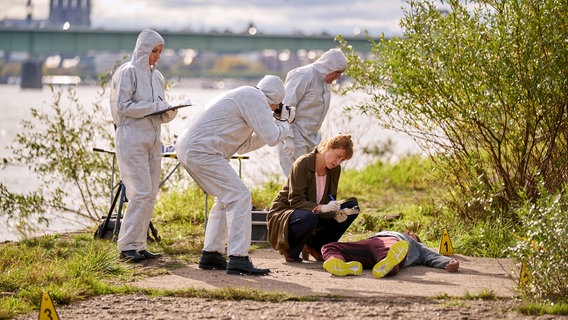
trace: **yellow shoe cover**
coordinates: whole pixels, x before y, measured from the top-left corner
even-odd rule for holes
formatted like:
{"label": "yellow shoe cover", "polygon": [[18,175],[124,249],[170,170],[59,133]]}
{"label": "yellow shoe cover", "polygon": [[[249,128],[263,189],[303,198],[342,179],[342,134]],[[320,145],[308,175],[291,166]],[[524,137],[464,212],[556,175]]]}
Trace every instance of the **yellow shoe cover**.
{"label": "yellow shoe cover", "polygon": [[408,250],[409,244],[405,241],[398,241],[390,248],[387,254],[386,258],[376,263],[372,271],[373,275],[377,278],[381,278],[385,276],[406,257]]}
{"label": "yellow shoe cover", "polygon": [[354,261],[346,262],[336,258],[332,258],[327,260],[323,263],[323,267],[330,273],[337,276],[356,275],[362,275],[362,265],[359,261]]}

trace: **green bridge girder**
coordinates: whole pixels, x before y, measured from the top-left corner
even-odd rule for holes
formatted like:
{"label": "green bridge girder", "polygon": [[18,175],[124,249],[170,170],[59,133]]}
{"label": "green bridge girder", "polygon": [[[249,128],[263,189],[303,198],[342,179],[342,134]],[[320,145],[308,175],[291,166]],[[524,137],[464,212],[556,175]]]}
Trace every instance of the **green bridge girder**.
{"label": "green bridge girder", "polygon": [[[0,50],[11,52],[27,52],[33,55],[66,54],[82,54],[92,52],[111,52],[132,51],[139,31],[118,31],[114,30],[74,29],[69,30],[0,28]],[[275,35],[261,34],[251,35],[245,34],[219,33],[172,32],[157,30],[164,37],[167,49],[188,49],[223,52],[257,51],[266,49],[283,50],[297,50],[301,49],[312,50],[326,50],[339,45],[334,36]],[[348,44],[360,52],[370,52],[371,44],[366,37],[344,37]]]}

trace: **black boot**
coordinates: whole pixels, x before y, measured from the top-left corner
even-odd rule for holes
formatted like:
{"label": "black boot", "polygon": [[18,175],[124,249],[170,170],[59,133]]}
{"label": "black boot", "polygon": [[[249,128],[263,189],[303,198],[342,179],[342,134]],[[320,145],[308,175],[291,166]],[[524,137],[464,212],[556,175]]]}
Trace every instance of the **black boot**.
{"label": "black boot", "polygon": [[229,256],[229,261],[227,267],[227,274],[239,274],[260,275],[265,275],[269,273],[270,269],[255,268],[250,260],[248,256]]}
{"label": "black boot", "polygon": [[125,251],[121,251],[120,256],[123,260],[130,262],[138,262],[145,259],[145,256],[141,254],[140,254],[135,250],[127,250]]}
{"label": "black boot", "polygon": [[144,250],[137,252],[142,255],[147,259],[157,259],[161,257],[163,255],[159,253],[153,253],[144,249]]}
{"label": "black boot", "polygon": [[199,261],[199,268],[208,270],[213,269],[223,270],[227,269],[227,262],[225,258],[221,253],[217,252],[202,251],[202,255]]}

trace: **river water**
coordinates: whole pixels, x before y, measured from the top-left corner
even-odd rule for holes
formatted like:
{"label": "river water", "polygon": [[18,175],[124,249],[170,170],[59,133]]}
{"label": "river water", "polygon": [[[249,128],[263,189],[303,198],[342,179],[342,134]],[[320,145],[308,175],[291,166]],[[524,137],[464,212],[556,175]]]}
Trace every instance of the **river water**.
{"label": "river water", "polygon": [[[364,153],[363,148],[372,149],[388,141],[392,142],[392,152],[387,160],[393,160],[402,155],[410,153],[418,153],[419,149],[413,141],[407,136],[379,128],[374,121],[366,116],[352,113],[348,114],[344,111],[344,107],[353,105],[366,97],[362,94],[353,94],[345,96],[333,93],[330,110],[322,127],[322,137],[328,137],[340,132],[351,134],[356,145],[353,158],[341,164],[344,169],[359,169],[376,160],[376,156]],[[0,104],[1,117],[0,136],[0,158],[10,156],[10,151],[5,148],[14,143],[17,134],[24,129],[20,121],[32,119],[30,110],[34,108],[44,111],[49,111],[53,100],[53,93],[47,85],[43,89],[25,90],[15,85],[0,85],[0,96],[3,100]],[[190,98],[193,106],[180,109],[177,118],[163,127],[164,143],[173,143],[175,133],[181,132],[191,118],[207,101],[230,88],[219,89],[205,88],[198,85],[180,83],[168,91],[169,102],[173,105]],[[266,146],[249,154],[250,160],[242,160],[242,180],[249,186],[254,186],[278,177],[283,180],[279,165],[276,149]],[[38,181],[26,167],[9,166],[0,172],[0,180],[11,192],[24,193],[35,191],[38,187]],[[50,227],[41,227],[39,234],[75,231],[95,223],[91,221],[79,221],[54,213],[50,220]],[[79,101],[86,108],[96,101],[101,89],[96,86],[77,86],[76,90]],[[15,223],[7,219],[5,213],[0,213],[0,241],[20,239],[16,229]],[[91,146],[109,150],[109,146],[102,145],[94,140]],[[176,159],[163,159],[163,165],[167,165]],[[108,97],[102,99],[103,106],[108,106]],[[238,162],[232,160],[234,169],[238,171]],[[65,87],[53,90],[65,90]]]}

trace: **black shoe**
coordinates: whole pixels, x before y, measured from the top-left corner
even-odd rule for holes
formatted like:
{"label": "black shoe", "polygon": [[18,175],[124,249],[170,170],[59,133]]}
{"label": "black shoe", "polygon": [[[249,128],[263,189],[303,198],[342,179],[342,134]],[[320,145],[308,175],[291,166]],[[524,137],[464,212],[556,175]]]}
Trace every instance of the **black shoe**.
{"label": "black shoe", "polygon": [[123,259],[129,262],[137,262],[145,259],[146,257],[135,250],[127,250],[125,251],[121,251],[120,256]]}
{"label": "black shoe", "polygon": [[209,270],[214,269],[223,270],[227,269],[227,262],[225,258],[221,253],[217,252],[202,251],[202,254],[199,261],[199,268]]}
{"label": "black shoe", "polygon": [[137,252],[142,255],[147,259],[156,259],[161,257],[163,255],[159,253],[153,253],[146,250],[142,250],[142,251]]}
{"label": "black shoe", "polygon": [[270,269],[255,268],[248,256],[229,256],[229,261],[227,267],[227,274],[238,274],[259,275],[265,275],[269,273]]}

